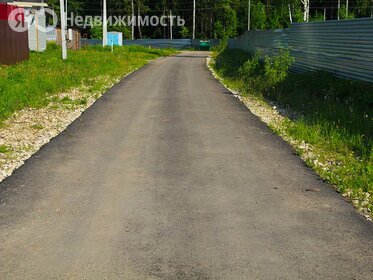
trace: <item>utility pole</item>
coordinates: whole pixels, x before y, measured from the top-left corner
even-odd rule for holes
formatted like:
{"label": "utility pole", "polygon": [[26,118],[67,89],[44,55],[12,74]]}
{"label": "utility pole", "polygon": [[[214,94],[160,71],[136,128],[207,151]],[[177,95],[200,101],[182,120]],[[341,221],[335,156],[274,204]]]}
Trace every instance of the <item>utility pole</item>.
{"label": "utility pole", "polygon": [[135,30],[134,27],[135,29],[134,22],[135,22],[134,19],[135,15],[134,6],[134,0],[132,0],[131,3],[132,9],[132,13],[131,26],[132,40],[134,40],[134,34]]}
{"label": "utility pole", "polygon": [[68,26],[68,18],[67,20],[68,14],[68,8],[67,3],[68,5],[67,0],[65,0],[65,4],[66,18],[66,29]]}
{"label": "utility pole", "polygon": [[195,39],[195,35],[196,19],[196,0],[193,0],[193,34],[192,39]]}
{"label": "utility pole", "polygon": [[103,45],[104,47],[107,46],[107,13],[106,0],[103,0]]}
{"label": "utility pole", "polygon": [[252,30],[251,29],[251,0],[248,0],[248,31]]}
{"label": "utility pole", "polygon": [[170,38],[172,41],[173,37],[173,23],[172,12],[170,9]]}
{"label": "utility pole", "polygon": [[62,59],[65,60],[67,59],[67,55],[66,36],[66,17],[64,4],[64,0],[60,0],[60,5],[61,23],[61,34],[62,52]]}

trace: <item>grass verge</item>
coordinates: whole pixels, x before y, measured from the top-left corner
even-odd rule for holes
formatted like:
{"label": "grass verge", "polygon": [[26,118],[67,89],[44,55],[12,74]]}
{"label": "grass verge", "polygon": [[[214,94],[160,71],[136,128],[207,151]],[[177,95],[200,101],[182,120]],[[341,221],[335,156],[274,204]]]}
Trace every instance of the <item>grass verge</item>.
{"label": "grass verge", "polygon": [[[373,205],[373,112],[373,84],[346,80],[337,78],[327,73],[315,72],[302,74],[286,73],[277,70],[275,65],[283,65],[286,59],[274,59],[268,62],[258,61],[256,57],[239,50],[226,50],[215,54],[211,66],[225,85],[236,91],[245,99],[252,103],[259,104],[266,110],[271,109],[280,112],[281,117],[266,121],[269,127],[291,144],[308,165],[314,169],[322,178],[334,186],[340,192],[362,213],[368,218],[372,219]],[[279,76],[284,78],[276,80]]]}
{"label": "grass verge", "polygon": [[[90,91],[94,92],[97,88],[101,88],[103,84],[108,84],[108,79],[116,80],[145,64],[149,61],[159,57],[173,54],[175,51],[170,49],[164,50],[152,49],[136,46],[116,47],[112,53],[110,48],[94,47],[90,47],[77,51],[69,51],[67,61],[61,61],[61,48],[54,44],[49,44],[47,50],[42,53],[31,53],[29,60],[16,65],[8,66],[0,65],[0,122],[2,122],[15,112],[28,107],[35,108],[45,107],[50,102],[53,95],[82,85],[83,84],[89,87]],[[105,81],[96,77],[108,77]]]}

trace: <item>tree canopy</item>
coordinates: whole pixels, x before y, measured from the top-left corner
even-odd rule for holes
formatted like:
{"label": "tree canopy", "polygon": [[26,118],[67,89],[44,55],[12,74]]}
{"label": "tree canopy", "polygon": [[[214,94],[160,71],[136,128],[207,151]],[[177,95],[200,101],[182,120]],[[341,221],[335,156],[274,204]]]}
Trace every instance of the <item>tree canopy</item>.
{"label": "tree canopy", "polygon": [[[315,21],[331,20],[361,17],[373,17],[373,0],[251,0],[251,30],[263,30],[289,27],[292,22]],[[248,6],[249,0],[196,0],[196,38],[215,38],[234,37],[244,33],[248,28]],[[193,0],[133,0],[135,15],[147,16],[159,16],[172,14],[185,19],[185,27],[174,26],[173,33],[173,38],[188,38],[192,37],[193,15]],[[75,15],[98,16],[102,14],[102,1],[92,0],[67,0],[69,13],[73,11]],[[170,28],[160,26],[144,26],[135,28],[135,38],[170,38]],[[132,12],[131,0],[107,0],[108,16],[130,16]],[[131,33],[129,27],[108,27],[112,29],[124,32],[125,37],[129,37]],[[59,0],[49,0],[48,4],[58,12]],[[93,33],[87,28],[87,34]]]}

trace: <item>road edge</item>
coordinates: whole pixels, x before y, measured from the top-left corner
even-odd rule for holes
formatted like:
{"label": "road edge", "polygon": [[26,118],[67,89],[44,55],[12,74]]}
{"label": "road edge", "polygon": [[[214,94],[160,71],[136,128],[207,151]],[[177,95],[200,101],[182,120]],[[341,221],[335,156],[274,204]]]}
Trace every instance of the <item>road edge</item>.
{"label": "road edge", "polygon": [[[29,145],[25,150],[18,153],[12,153],[6,156],[0,167],[0,183],[10,176],[21,167],[43,147],[66,130],[71,125],[82,116],[82,114],[86,111],[103,96],[110,92],[111,89],[151,63],[166,58],[162,56],[148,61],[143,65],[136,67],[122,77],[109,81],[101,91],[91,95],[87,103],[72,110],[68,110],[67,117],[59,120],[58,127],[55,131],[47,130],[39,133],[37,141]],[[25,109],[13,114],[8,120],[10,120],[16,116],[21,114],[33,109]],[[64,93],[67,95],[77,89],[72,89]],[[51,124],[53,121],[53,117],[49,118]],[[40,109],[36,109],[34,111],[46,109],[42,108]],[[37,131],[33,132],[37,134]]]}
{"label": "road edge", "polygon": [[[267,102],[242,97],[239,92],[229,87],[219,75],[215,71],[211,65],[212,60],[213,62],[213,57],[209,56],[206,59],[206,66],[216,80],[244,105],[244,106],[262,122],[284,141],[289,144],[294,151],[297,155],[304,163],[308,167],[318,176],[325,181],[320,175],[314,167],[310,165],[307,161],[307,153],[299,153],[300,150],[304,151],[305,150],[312,148],[312,146],[304,142],[300,143],[294,139],[278,132],[280,126],[275,128],[272,123],[274,119],[284,122],[285,118],[277,106],[271,107]],[[373,222],[373,214],[368,212],[364,209],[359,209],[358,205],[353,202],[353,200],[349,199],[347,194],[341,194],[341,198],[352,205],[356,212],[362,216],[370,222]],[[331,184],[327,182],[325,182],[330,188],[338,193],[337,188]]]}

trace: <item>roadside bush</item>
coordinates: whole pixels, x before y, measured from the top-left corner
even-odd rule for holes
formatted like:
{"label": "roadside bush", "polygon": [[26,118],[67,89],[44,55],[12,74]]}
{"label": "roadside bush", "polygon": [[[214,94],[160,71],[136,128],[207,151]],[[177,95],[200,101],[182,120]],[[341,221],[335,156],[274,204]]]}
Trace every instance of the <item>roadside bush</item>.
{"label": "roadside bush", "polygon": [[235,77],[239,76],[239,70],[242,65],[251,58],[251,55],[247,52],[237,49],[225,49],[224,51],[220,52],[219,51],[215,57],[215,62],[214,66],[217,71],[224,76]]}
{"label": "roadside bush", "polygon": [[265,71],[265,75],[268,86],[273,86],[285,80],[288,76],[289,68],[294,61],[294,58],[290,56],[289,50],[285,49],[280,49],[279,54],[275,56],[271,57],[267,56],[265,59],[264,69]]}
{"label": "roadside bush", "polygon": [[262,65],[260,61],[260,57],[259,53],[256,53],[252,58],[248,60],[239,68],[239,72],[240,76],[245,82],[249,82],[254,76],[257,76],[261,74],[262,72]]}
{"label": "roadside bush", "polygon": [[285,49],[280,49],[279,54],[272,57],[266,56],[263,62],[260,58],[261,56],[259,52],[255,53],[253,57],[249,58],[238,70],[239,76],[243,81],[246,85],[246,91],[249,93],[266,94],[277,85],[283,81],[288,77],[289,68],[294,60],[290,55],[289,51]]}

